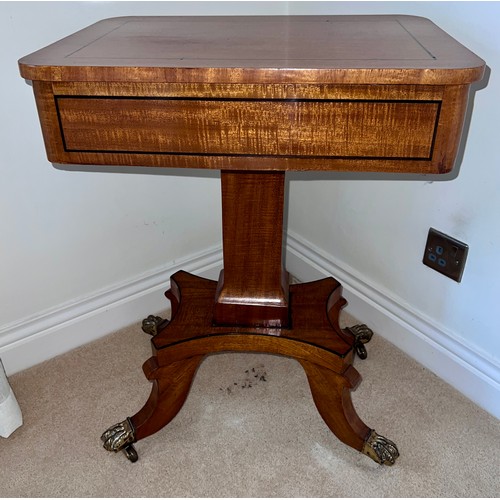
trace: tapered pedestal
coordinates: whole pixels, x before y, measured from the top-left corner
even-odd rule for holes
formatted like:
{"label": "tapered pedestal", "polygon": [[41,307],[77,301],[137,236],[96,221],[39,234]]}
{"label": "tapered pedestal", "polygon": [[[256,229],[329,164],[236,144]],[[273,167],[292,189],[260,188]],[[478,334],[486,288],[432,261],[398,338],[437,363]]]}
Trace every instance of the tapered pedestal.
{"label": "tapered pedestal", "polygon": [[256,173],[252,172],[221,172],[223,223],[223,241],[224,269],[221,273],[216,294],[213,321],[219,325],[235,325],[285,327],[289,324],[288,275],[285,271],[282,262],[283,205],[285,172]]}

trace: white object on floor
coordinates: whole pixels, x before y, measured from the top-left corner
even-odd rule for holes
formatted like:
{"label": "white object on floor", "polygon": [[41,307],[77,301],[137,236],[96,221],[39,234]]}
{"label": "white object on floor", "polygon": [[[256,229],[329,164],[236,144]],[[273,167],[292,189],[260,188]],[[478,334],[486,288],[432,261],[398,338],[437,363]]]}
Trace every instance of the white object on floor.
{"label": "white object on floor", "polygon": [[15,430],[23,424],[21,410],[10,385],[7,379],[6,374],[1,359],[0,360],[0,436],[6,438],[10,436]]}

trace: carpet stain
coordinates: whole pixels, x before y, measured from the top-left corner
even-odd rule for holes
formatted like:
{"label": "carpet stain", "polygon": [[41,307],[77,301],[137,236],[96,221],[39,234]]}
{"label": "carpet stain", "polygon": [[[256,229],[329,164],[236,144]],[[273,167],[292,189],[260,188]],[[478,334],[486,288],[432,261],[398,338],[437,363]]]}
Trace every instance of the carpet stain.
{"label": "carpet stain", "polygon": [[219,390],[229,395],[242,390],[246,389],[250,389],[267,382],[267,373],[263,364],[260,364],[245,370],[243,376],[226,387],[220,387]]}

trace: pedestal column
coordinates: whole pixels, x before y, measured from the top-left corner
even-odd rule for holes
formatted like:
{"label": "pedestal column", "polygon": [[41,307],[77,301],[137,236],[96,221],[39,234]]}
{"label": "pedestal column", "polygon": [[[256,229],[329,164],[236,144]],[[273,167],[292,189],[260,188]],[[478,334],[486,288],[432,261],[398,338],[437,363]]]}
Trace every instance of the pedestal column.
{"label": "pedestal column", "polygon": [[239,172],[221,172],[223,224],[223,248],[224,268],[220,276],[216,294],[214,312],[214,323],[220,325],[259,326],[270,327],[286,327],[289,323],[289,303],[288,276],[283,266],[283,213],[285,172]]}

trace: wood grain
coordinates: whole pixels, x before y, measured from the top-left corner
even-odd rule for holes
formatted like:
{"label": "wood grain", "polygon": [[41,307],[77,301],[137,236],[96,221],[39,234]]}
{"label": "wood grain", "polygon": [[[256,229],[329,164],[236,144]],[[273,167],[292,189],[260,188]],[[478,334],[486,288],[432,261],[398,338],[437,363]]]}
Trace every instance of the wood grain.
{"label": "wood grain", "polygon": [[283,230],[283,213],[285,172],[221,172],[223,227],[223,247],[224,269],[220,276],[214,310],[214,320],[216,324],[258,326],[287,327],[289,322],[288,283],[288,274],[284,271],[282,234]]}
{"label": "wood grain", "polygon": [[352,361],[352,352],[353,337],[339,328],[338,321],[340,310],[347,304],[342,295],[342,287],[335,279],[329,278],[310,283],[290,285],[291,321],[287,327],[250,325],[219,325],[213,323],[213,308],[217,285],[216,281],[204,279],[182,271],[172,276],[168,297],[178,303],[170,323],[152,339],[153,351],[160,366],[181,359],[189,353],[199,355],[230,350],[241,351],[268,352],[304,359],[309,359],[341,374]]}
{"label": "wood grain", "polygon": [[431,159],[433,140],[441,105],[441,101],[395,101],[278,100],[188,99],[166,98],[162,99],[110,98],[59,98],[57,104],[65,148],[69,152],[106,152],[221,155],[311,157],[398,158]]}
{"label": "wood grain", "polygon": [[138,85],[137,98],[133,97],[133,84],[107,84],[56,84],[33,82],[49,161],[63,163],[247,170],[325,170],[418,173],[445,173],[453,168],[468,96],[468,86],[412,86],[238,85]]}
{"label": "wood grain", "polygon": [[321,416],[330,429],[341,441],[355,449],[361,451],[371,429],[360,419],[353,405],[350,392],[359,384],[361,377],[351,365],[342,376],[328,369],[310,362],[301,360],[300,362],[306,372],[315,404]]}
{"label": "wood grain", "polygon": [[447,173],[453,168],[461,134],[469,85],[483,76],[485,63],[427,19],[411,16],[232,16],[224,17],[124,17],[104,20],[19,60],[21,75],[38,83],[34,87],[49,160],[56,163],[234,170],[324,170],[434,174]]}
{"label": "wood grain", "polygon": [[174,362],[160,368],[155,362],[155,358],[151,358],[145,363],[143,368],[147,378],[153,382],[151,393],[145,404],[131,419],[134,426],[136,440],[142,439],[158,431],[166,425],[175,417],[182,407],[189,393],[190,388],[197,369],[204,357],[201,356],[184,359],[180,362]]}

